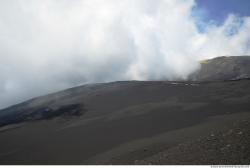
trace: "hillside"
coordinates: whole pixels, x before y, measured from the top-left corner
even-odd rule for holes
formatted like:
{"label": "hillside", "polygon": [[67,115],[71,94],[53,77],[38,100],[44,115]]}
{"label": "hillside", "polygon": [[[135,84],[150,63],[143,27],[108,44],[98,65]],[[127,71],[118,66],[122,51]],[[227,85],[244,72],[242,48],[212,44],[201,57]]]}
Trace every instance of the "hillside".
{"label": "hillside", "polygon": [[[181,82],[171,81],[129,81],[93,84],[81,86],[56,93],[36,98],[0,111],[0,164],[210,164],[250,164],[250,129],[249,125],[250,117],[250,81],[245,74],[248,73],[246,68],[238,67],[237,75],[221,78],[221,74],[225,72],[230,72],[230,68],[220,73],[215,73],[215,77],[200,77],[203,81],[185,81]],[[202,62],[210,71],[209,65],[216,66],[223,60],[228,59],[223,57]],[[238,59],[249,60],[247,57],[229,58],[237,61]],[[248,65],[248,61],[238,61],[242,64]],[[228,79],[238,79],[244,77],[240,80],[225,80]],[[217,81],[206,81],[209,78]]]}
{"label": "hillside", "polygon": [[194,73],[190,75],[189,79],[191,80],[198,81],[212,81],[231,80],[235,80],[247,78],[250,78],[250,57],[248,56],[234,56],[228,57],[222,56],[224,57],[219,57],[212,59],[200,61],[201,67],[199,70]]}

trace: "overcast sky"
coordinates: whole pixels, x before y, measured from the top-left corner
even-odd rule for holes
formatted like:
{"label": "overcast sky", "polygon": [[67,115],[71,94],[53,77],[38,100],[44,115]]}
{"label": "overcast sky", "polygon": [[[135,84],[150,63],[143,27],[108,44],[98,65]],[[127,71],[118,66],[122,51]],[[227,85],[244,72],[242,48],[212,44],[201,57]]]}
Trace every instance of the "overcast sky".
{"label": "overcast sky", "polygon": [[[198,68],[198,60],[224,55],[250,55],[250,19],[244,8],[249,5],[248,1],[238,0],[236,5],[231,5],[229,0],[210,1],[214,3],[204,3],[211,0],[202,1],[186,0],[57,0],[0,0],[0,109],[15,104],[37,96],[86,83],[105,82],[120,80],[170,80],[180,78],[185,79],[187,75]],[[222,6],[217,9],[212,6]],[[218,14],[214,16],[214,9]],[[224,13],[220,15],[220,10]]]}

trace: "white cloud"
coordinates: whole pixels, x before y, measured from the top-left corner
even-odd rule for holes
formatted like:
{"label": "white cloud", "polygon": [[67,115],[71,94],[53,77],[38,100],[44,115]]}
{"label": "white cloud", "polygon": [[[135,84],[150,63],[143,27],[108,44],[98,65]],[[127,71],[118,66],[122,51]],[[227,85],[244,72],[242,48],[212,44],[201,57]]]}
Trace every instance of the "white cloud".
{"label": "white cloud", "polygon": [[0,92],[0,108],[23,101],[32,97],[85,83],[135,79],[140,80],[149,80],[186,78],[188,74],[198,68],[197,60],[222,55],[245,55],[250,53],[249,47],[250,43],[250,17],[241,18],[231,14],[225,23],[219,26],[211,23],[203,24],[205,31],[200,33],[195,24],[200,21],[193,10],[196,1],[190,0],[77,0],[72,1],[68,0],[1,0],[0,5]]}

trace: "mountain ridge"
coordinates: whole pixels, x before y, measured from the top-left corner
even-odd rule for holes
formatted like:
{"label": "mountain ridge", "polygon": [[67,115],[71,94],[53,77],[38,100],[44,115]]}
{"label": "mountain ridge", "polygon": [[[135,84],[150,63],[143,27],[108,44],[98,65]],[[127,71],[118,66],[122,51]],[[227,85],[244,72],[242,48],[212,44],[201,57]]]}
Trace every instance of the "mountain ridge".
{"label": "mountain ridge", "polygon": [[189,75],[188,79],[192,81],[215,81],[232,80],[236,80],[241,79],[250,78],[250,57],[248,56],[221,56],[212,59],[208,59],[202,60],[200,62],[201,68],[196,71],[193,73]]}
{"label": "mountain ridge", "polygon": [[[54,93],[33,98],[22,103],[5,108],[0,110],[0,127],[5,125],[29,121],[54,118],[62,116],[67,117],[72,117],[83,114],[77,109],[84,109],[85,107],[79,103],[71,102],[73,103],[67,103],[61,106],[54,105],[51,107],[52,102],[54,102],[58,99],[64,99],[64,97],[73,96],[73,97],[80,93],[81,94],[88,94],[91,90],[109,86],[129,83],[133,83],[155,82],[153,81],[135,81],[119,81],[104,83],[88,84],[71,88]],[[200,69],[190,75],[187,80],[169,81],[157,81],[159,82],[185,84],[199,84],[211,82],[235,81],[244,80],[250,80],[250,56],[221,56],[215,58],[203,60],[200,61],[201,67]],[[33,104],[33,106],[37,106],[38,108],[29,107],[30,104]],[[223,67],[229,67],[225,71]],[[13,117],[13,115],[17,115],[20,117]],[[71,112],[66,112],[65,109],[67,109]],[[244,72],[243,75],[238,72]],[[23,109],[25,109],[25,113],[24,114]],[[238,71],[232,71],[236,69]],[[29,109],[29,112],[26,110]]]}

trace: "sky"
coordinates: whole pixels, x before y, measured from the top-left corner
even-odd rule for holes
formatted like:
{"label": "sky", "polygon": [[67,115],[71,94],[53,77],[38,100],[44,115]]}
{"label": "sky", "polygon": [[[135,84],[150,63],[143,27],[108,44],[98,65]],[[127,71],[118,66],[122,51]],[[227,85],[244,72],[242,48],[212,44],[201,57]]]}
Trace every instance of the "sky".
{"label": "sky", "polygon": [[198,60],[227,55],[250,55],[250,15],[248,10],[249,2],[245,0],[150,0],[42,0],[0,0],[0,7],[0,109],[42,95],[87,83],[106,82],[121,80],[167,80],[186,79],[188,75],[199,68]]}
{"label": "sky", "polygon": [[197,0],[197,5],[199,8],[199,9],[204,11],[204,14],[206,14],[206,20],[207,20],[211,19],[215,21],[219,24],[222,24],[229,14],[234,13],[234,14],[242,17],[246,16],[250,16],[250,1],[248,0]]}

